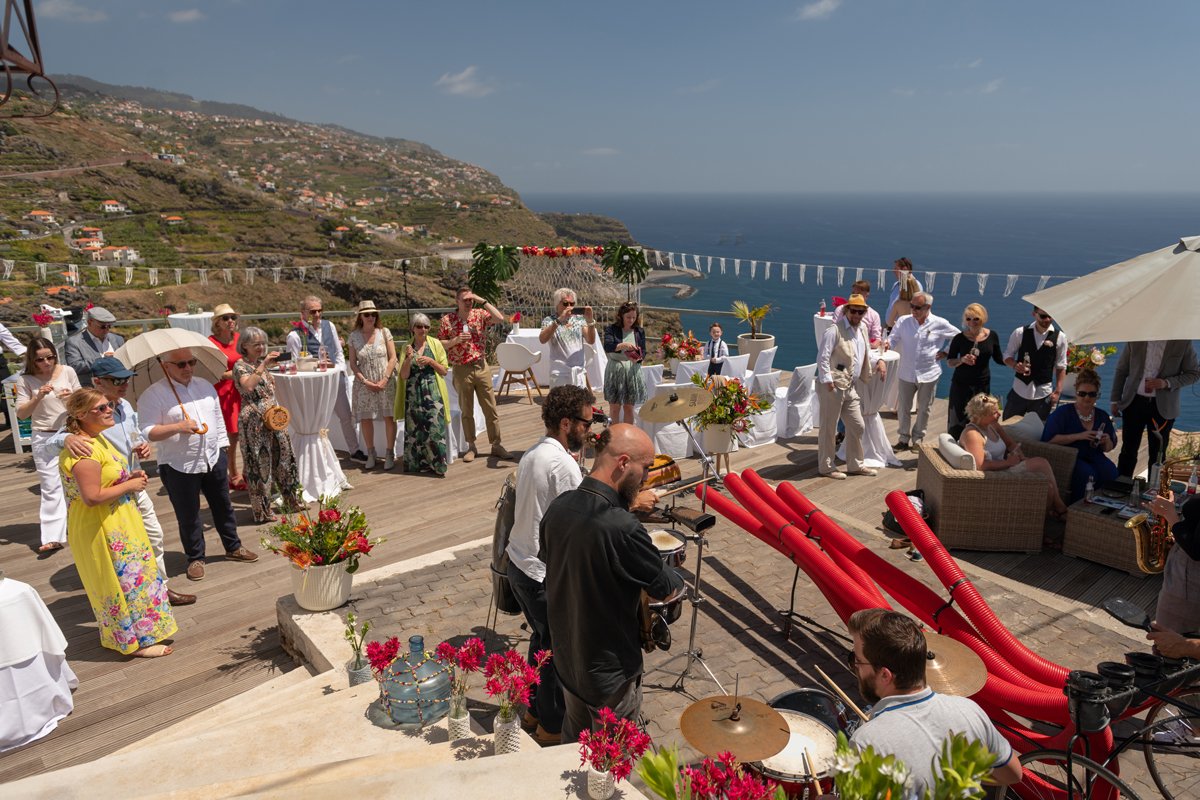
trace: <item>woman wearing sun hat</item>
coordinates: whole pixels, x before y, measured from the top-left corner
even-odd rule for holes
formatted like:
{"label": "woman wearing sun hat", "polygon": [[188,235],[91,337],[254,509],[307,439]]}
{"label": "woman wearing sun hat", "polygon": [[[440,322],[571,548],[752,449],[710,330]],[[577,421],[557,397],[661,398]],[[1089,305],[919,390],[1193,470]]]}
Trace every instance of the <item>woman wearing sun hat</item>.
{"label": "woman wearing sun hat", "polygon": [[347,363],[355,378],[352,397],[352,410],[359,422],[362,438],[367,447],[366,469],[373,469],[376,463],[374,424],[376,419],[383,418],[385,427],[384,469],[391,470],[394,466],[394,448],[397,430],[393,408],[395,404],[398,361],[392,336],[388,328],[379,326],[379,312],[372,300],[363,300],[357,305],[353,330],[349,337],[349,358]]}
{"label": "woman wearing sun hat", "polygon": [[233,381],[233,366],[243,358],[238,348],[239,337],[238,326],[239,315],[229,304],[223,303],[214,308],[212,320],[212,334],[208,337],[222,352],[227,361],[227,368],[219,381],[214,384],[218,397],[229,440],[228,455],[229,489],[246,490],[246,483],[238,462],[238,421],[241,405],[241,395]]}

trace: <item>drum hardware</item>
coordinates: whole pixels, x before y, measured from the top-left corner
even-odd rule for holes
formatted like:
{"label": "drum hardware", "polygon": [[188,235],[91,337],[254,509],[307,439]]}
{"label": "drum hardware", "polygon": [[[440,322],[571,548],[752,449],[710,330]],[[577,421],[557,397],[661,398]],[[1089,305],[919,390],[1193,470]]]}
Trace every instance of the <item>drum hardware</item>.
{"label": "drum hardware", "polygon": [[724,751],[730,752],[741,762],[762,760],[777,754],[785,748],[790,738],[790,728],[781,713],[763,702],[737,696],[721,695],[698,700],[686,708],[680,717],[680,730],[686,740],[700,752],[713,757]]}
{"label": "drum hardware", "polygon": [[849,637],[839,631],[830,628],[812,617],[795,611],[795,594],[798,583],[798,579],[801,569],[797,566],[794,573],[790,596],[790,603],[788,609],[779,609],[778,612],[785,620],[782,632],[786,641],[790,636],[794,620],[798,620],[813,628],[820,629],[818,634],[833,642],[833,636],[847,643],[852,641]]}
{"label": "drum hardware", "polygon": [[987,670],[981,658],[969,647],[945,635],[925,632],[927,644],[926,685],[938,693],[968,697],[982,689],[987,680]]}
{"label": "drum hardware", "polygon": [[832,679],[818,666],[814,664],[814,668],[820,677],[826,684],[842,701],[849,708],[857,715],[862,722],[868,722],[868,717]]}

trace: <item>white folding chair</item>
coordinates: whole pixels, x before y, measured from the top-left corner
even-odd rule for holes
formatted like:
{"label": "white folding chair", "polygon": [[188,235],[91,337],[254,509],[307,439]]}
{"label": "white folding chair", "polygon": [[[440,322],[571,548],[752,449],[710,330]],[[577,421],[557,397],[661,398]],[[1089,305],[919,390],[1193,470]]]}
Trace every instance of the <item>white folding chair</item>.
{"label": "white folding chair", "polygon": [[720,374],[725,377],[730,378],[736,378],[745,382],[748,374],[749,353],[744,355],[728,356],[723,361]]}
{"label": "white folding chair", "polygon": [[764,375],[772,372],[774,359],[778,350],[778,345],[761,351],[758,355],[754,368],[750,374],[755,375]]}
{"label": "white folding chair", "polygon": [[818,410],[815,384],[817,364],[795,367],[788,387],[778,387],[775,392],[778,424],[778,435],[784,438],[790,438],[802,435],[813,428],[818,417]]}
{"label": "white folding chair", "polygon": [[543,396],[532,368],[541,358],[541,352],[535,352],[520,344],[512,342],[505,342],[498,345],[496,349],[497,360],[504,374],[497,396],[509,392],[512,386],[516,384],[524,387],[531,404],[533,404],[531,386],[538,391],[539,397]]}
{"label": "white folding chair", "polygon": [[764,395],[774,401],[766,410],[752,416],[753,426],[750,430],[736,437],[743,446],[751,448],[773,443],[777,440],[778,416],[776,394],[779,378],[779,371],[774,371],[767,374],[754,376],[754,381],[759,387],[753,391]]}
{"label": "white folding chair", "polygon": [[702,360],[679,362],[675,379],[677,384],[687,384],[691,382],[692,375],[699,374],[706,377],[709,363],[709,359],[702,359]]}

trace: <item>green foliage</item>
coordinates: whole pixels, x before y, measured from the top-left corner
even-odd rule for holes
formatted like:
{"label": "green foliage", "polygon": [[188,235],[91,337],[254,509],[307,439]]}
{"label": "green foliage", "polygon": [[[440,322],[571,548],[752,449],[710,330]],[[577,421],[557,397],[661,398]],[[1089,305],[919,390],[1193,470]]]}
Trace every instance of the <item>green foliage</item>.
{"label": "green foliage", "polygon": [[967,800],[984,797],[983,779],[990,774],[995,758],[982,742],[969,740],[963,735],[956,733],[944,742],[938,764],[938,777],[931,796],[932,800]]}
{"label": "green foliage", "polygon": [[604,248],[604,254],[602,258],[602,267],[618,280],[625,283],[627,287],[627,295],[631,296],[631,288],[633,284],[642,282],[645,278],[649,271],[644,252],[641,248],[630,247],[615,241],[610,241]]}
{"label": "green foliage", "polygon": [[669,749],[661,749],[643,756],[636,769],[638,775],[649,789],[665,800],[682,800],[691,796],[690,781],[680,773],[677,746],[673,746]]}
{"label": "green foliage", "polygon": [[[880,798],[904,798],[909,769],[893,755],[883,756],[870,746],[859,750],[851,746],[845,734],[839,732],[834,766],[836,787],[841,800],[876,800]],[[969,740],[961,733],[955,733],[945,741],[936,762],[934,787],[926,790],[922,800],[974,800],[985,797],[982,782],[990,773],[995,759],[982,742]]]}
{"label": "green foliage", "polygon": [[773,308],[768,304],[752,308],[744,301],[739,300],[732,303],[732,310],[737,320],[750,326],[752,338],[759,338],[762,322],[765,317]]}
{"label": "green foliage", "polygon": [[494,303],[501,298],[501,284],[514,276],[519,266],[517,247],[510,245],[499,245],[491,246],[481,241],[472,250],[473,262],[468,275],[468,282],[473,292]]}

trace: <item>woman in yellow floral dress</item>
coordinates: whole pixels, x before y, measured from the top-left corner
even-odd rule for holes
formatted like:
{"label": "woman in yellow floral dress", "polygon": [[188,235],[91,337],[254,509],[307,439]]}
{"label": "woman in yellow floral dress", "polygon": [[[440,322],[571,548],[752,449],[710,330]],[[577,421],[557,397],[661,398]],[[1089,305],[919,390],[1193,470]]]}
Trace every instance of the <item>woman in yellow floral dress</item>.
{"label": "woman in yellow floral dress", "polygon": [[157,657],[171,654],[173,648],[158,643],[174,634],[177,628],[163,579],[158,574],[156,562],[133,495],[148,483],[143,470],[130,471],[124,457],[102,437],[103,432],[114,424],[112,404],[96,389],[79,389],[67,399],[67,430],[92,437],[91,455],[79,458],[64,450],[60,457],[60,469],[68,505],[67,538],[81,579],[99,626],[102,646],[136,657]]}

